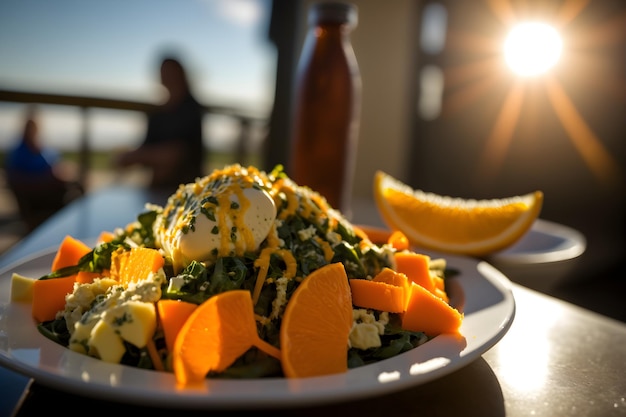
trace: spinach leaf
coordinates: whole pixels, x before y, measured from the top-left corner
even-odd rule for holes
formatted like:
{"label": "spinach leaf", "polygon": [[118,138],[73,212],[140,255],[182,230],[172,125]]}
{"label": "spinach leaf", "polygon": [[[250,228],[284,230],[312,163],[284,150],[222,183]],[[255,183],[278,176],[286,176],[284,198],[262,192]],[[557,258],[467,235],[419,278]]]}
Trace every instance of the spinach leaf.
{"label": "spinach leaf", "polygon": [[245,258],[231,257],[218,258],[215,263],[208,267],[201,262],[193,261],[177,276],[169,279],[175,282],[183,281],[185,283],[181,286],[175,285],[170,285],[163,291],[163,298],[174,299],[180,299],[184,301],[200,304],[212,296],[224,292],[237,289],[241,289],[250,272],[245,262]]}
{"label": "spinach leaf", "polygon": [[390,321],[385,327],[385,332],[381,337],[381,346],[376,348],[371,348],[366,350],[362,350],[354,348],[349,349],[348,356],[348,366],[350,369],[393,357],[410,350],[430,340],[424,333],[420,332],[407,331],[402,329],[399,317],[396,313],[390,316]]}
{"label": "spinach leaf", "polygon": [[67,328],[65,319],[61,318],[41,323],[37,325],[37,328],[40,333],[49,339],[63,346],[67,347],[69,344],[70,334]]}

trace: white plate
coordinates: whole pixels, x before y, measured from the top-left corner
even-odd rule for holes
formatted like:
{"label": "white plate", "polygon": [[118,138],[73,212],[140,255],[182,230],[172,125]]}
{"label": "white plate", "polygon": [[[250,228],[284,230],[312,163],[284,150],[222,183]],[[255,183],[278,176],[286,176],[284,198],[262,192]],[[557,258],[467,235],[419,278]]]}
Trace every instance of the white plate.
{"label": "white plate", "polygon": [[512,266],[517,265],[542,264],[566,261],[578,257],[586,250],[586,240],[583,234],[573,228],[553,222],[541,219],[537,219],[533,224],[530,230],[513,245],[506,249],[492,255],[487,259],[494,264]]}
{"label": "white plate", "polygon": [[561,224],[541,219],[537,219],[530,230],[517,242],[509,248],[486,257],[487,261],[505,274],[510,280],[539,291],[548,292],[557,286],[575,278],[571,273],[578,264],[580,257],[586,249],[586,240],[584,235],[577,230]]}
{"label": "white plate", "polygon": [[510,327],[515,313],[515,304],[508,279],[488,263],[468,258],[445,255],[449,267],[459,271],[460,275],[454,279],[449,290],[451,302],[463,310],[465,315],[461,330],[463,337],[442,335],[411,351],[377,363],[350,370],[344,374],[302,379],[277,378],[238,380],[208,380],[202,389],[176,389],[174,374],[145,370],[107,363],[71,351],[49,340],[38,332],[30,314],[30,304],[10,303],[10,282],[13,271],[36,279],[49,271],[54,251],[50,250],[11,265],[0,272],[0,364],[35,379],[40,383],[54,388],[88,396],[122,402],[183,409],[234,409],[301,406],[351,400],[379,395],[422,384],[448,374],[474,361],[501,339]]}

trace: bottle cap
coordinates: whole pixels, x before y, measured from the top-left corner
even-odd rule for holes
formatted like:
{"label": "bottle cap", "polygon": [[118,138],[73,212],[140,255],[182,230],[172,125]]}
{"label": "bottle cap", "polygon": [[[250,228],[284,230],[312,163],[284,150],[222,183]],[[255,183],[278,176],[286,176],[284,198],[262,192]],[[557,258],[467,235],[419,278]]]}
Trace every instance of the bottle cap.
{"label": "bottle cap", "polygon": [[357,6],[351,3],[332,1],[324,1],[312,4],[310,7],[308,17],[308,21],[310,25],[326,22],[327,23],[346,23],[353,27],[357,26],[358,16],[358,10]]}

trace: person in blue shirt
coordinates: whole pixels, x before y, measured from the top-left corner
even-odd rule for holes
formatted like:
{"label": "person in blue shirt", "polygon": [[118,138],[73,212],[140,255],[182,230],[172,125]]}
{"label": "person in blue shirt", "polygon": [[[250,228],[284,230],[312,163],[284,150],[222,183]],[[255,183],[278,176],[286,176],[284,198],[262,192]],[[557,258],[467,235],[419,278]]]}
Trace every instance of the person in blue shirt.
{"label": "person in blue shirt", "polygon": [[21,216],[30,231],[75,198],[83,194],[83,190],[76,182],[68,180],[62,177],[58,169],[58,153],[43,147],[39,139],[39,131],[34,108],[29,108],[22,133],[16,144],[6,155],[4,164],[7,182],[17,201]]}
{"label": "person in blue shirt", "polygon": [[37,137],[38,133],[38,126],[33,118],[29,117],[26,121],[21,139],[13,149],[8,153],[5,165],[10,174],[23,175],[25,180],[40,180],[44,177],[53,176],[53,165],[57,160],[57,154],[47,149],[42,149]]}

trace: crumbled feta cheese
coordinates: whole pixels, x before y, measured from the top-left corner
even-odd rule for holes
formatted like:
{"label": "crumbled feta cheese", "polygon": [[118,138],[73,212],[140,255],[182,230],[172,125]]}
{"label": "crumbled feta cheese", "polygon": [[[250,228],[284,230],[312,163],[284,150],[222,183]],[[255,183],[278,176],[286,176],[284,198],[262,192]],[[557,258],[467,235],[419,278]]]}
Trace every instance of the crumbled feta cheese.
{"label": "crumbled feta cheese", "polygon": [[349,346],[359,349],[365,350],[372,347],[380,347],[381,345],[380,335],[384,334],[384,328],[389,320],[388,312],[382,312],[377,321],[373,313],[365,309],[353,309],[353,323],[349,338]]}
{"label": "crumbled feta cheese", "polygon": [[102,315],[101,321],[107,322],[111,328],[115,329],[115,334],[119,337],[140,348],[145,347],[149,339],[154,333],[157,324],[155,307],[153,302],[132,301],[128,301],[106,310]]}
{"label": "crumbled feta cheese", "polygon": [[333,231],[329,231],[326,235],[326,239],[333,245],[338,243],[342,241],[341,235],[338,233]]}
{"label": "crumbled feta cheese", "polygon": [[381,342],[377,326],[373,323],[354,323],[349,336],[350,347],[365,350],[372,347],[381,347]]}
{"label": "crumbled feta cheese", "polygon": [[103,296],[113,287],[119,285],[118,281],[108,278],[97,278],[91,283],[75,283],[73,293],[68,294],[65,299],[66,303],[65,308],[60,314],[65,318],[67,327],[71,335],[74,332],[76,323],[80,320],[84,313],[89,310],[98,296]]}
{"label": "crumbled feta cheese", "polygon": [[316,228],[312,225],[311,225],[305,229],[297,231],[298,235],[298,236],[301,241],[306,241],[313,238],[316,234]]}
{"label": "crumbled feta cheese", "polygon": [[106,362],[115,363],[119,363],[126,351],[124,344],[114,328],[104,321],[99,321],[92,329],[89,336],[89,342],[91,353]]}
{"label": "crumbled feta cheese", "polygon": [[[114,361],[119,356],[119,343],[124,339],[140,347],[145,346],[149,337],[153,334],[156,327],[156,312],[153,304],[161,298],[161,285],[166,278],[162,268],[156,273],[150,274],[147,278],[131,284],[125,289],[117,281],[107,278],[97,279],[91,284],[76,284],[73,293],[66,297],[66,307],[64,314],[71,336],[69,343],[69,349],[104,359],[102,355],[109,361]],[[106,349],[111,349],[111,352],[101,353]],[[106,325],[100,324],[106,321]]]}
{"label": "crumbled feta cheese", "polygon": [[187,280],[186,281],[185,277],[180,276],[177,276],[170,278],[167,291],[168,292],[176,293],[180,291],[182,287],[186,284]]}

